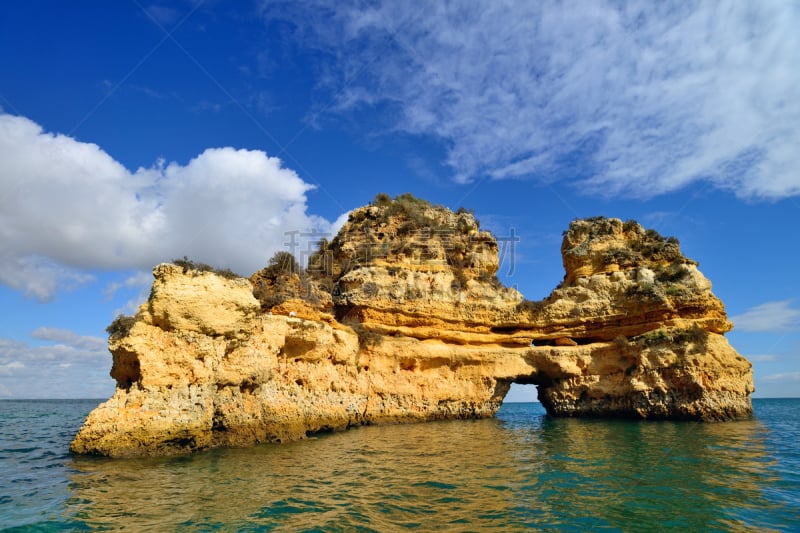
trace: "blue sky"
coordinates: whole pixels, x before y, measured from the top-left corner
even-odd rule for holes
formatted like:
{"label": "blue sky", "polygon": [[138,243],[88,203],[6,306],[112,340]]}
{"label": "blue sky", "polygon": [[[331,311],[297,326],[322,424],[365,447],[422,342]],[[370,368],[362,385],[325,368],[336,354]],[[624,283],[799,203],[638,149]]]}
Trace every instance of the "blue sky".
{"label": "blue sky", "polygon": [[[561,279],[560,234],[575,217],[603,215],[635,220],[680,239],[685,254],[698,261],[737,327],[727,337],[755,365],[756,397],[800,396],[800,238],[800,9],[795,1],[614,3],[465,2],[187,1],[33,1],[4,4],[0,29],[0,397],[108,397],[113,391],[104,329],[118,312],[132,313],[148,292],[153,264],[184,255],[249,275],[285,245],[288,231],[331,233],[349,210],[369,202],[377,192],[410,193],[452,208],[471,207],[484,226],[502,237],[514,231],[521,241],[504,257],[501,278],[531,299],[543,298]],[[532,399],[534,393],[520,388],[509,399]]]}

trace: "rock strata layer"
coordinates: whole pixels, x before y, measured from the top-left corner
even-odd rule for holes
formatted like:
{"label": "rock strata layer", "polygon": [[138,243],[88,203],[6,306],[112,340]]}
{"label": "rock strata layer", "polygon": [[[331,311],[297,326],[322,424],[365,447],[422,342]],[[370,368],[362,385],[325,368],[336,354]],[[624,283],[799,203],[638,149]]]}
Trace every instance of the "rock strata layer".
{"label": "rock strata layer", "polygon": [[280,273],[270,266],[249,279],[233,279],[172,264],[156,266],[152,293],[135,317],[114,322],[109,341],[117,389],[112,398],[92,411],[70,447],[73,452],[114,456],[166,455],[214,447],[297,440],[315,433],[366,424],[493,416],[513,382],[536,384],[543,405],[552,416],[615,416],[651,419],[725,420],[751,416],[752,367],[722,336],[731,328],[721,302],[711,293],[711,284],[680,251],[678,244],[632,222],[601,218],[574,221],[564,235],[562,250],[566,274],[561,285],[542,302],[530,302],[497,280],[498,244],[467,211],[457,213],[405,195],[392,200],[384,198],[354,211],[338,235],[311,258],[307,272]]}

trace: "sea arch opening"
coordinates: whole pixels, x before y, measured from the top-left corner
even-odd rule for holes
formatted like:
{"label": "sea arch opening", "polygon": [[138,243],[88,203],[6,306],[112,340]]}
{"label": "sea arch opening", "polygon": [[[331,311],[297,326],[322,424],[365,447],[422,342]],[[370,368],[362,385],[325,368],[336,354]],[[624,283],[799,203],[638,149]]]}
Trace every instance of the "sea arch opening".
{"label": "sea arch opening", "polygon": [[511,383],[510,387],[503,400],[503,403],[522,403],[539,402],[538,395],[538,386],[529,382],[524,382],[516,381]]}

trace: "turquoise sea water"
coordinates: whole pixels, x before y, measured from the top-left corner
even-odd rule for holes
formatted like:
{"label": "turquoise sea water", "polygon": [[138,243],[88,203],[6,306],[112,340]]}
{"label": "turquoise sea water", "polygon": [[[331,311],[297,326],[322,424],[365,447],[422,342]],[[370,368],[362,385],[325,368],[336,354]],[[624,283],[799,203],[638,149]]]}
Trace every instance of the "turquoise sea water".
{"label": "turquoise sea water", "polygon": [[538,404],[505,404],[495,419],[359,428],[296,443],[210,451],[182,457],[140,460],[116,460],[70,456],[67,451],[69,442],[96,401],[0,401],[0,529],[24,531],[88,530],[173,531],[395,531],[407,529],[465,531],[541,529],[642,531],[647,530],[800,530],[800,399],[755,400],[756,420],[719,424],[551,419]]}

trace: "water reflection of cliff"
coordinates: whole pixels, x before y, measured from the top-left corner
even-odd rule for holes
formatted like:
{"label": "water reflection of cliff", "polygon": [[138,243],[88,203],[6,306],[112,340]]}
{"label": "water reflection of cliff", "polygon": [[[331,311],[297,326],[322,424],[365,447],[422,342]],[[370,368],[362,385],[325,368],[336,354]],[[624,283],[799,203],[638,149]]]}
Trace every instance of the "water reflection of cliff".
{"label": "water reflection of cliff", "polygon": [[612,421],[544,418],[539,432],[544,475],[540,478],[542,492],[561,495],[544,499],[554,505],[554,516],[572,516],[576,524],[609,526],[624,528],[636,523],[637,529],[660,530],[671,528],[694,530],[740,528],[757,523],[774,511],[774,504],[763,498],[763,489],[776,480],[770,468],[774,462],[765,445],[766,429],[756,420],[722,424],[680,423],[670,422],[650,423],[622,420]]}
{"label": "water reflection of cliff", "polygon": [[725,528],[759,521],[751,515],[765,505],[760,488],[769,481],[761,428],[756,421],[725,424],[641,423],[559,419],[553,420],[522,410],[499,419],[363,428],[292,444],[212,451],[179,458],[143,460],[109,460],[74,457],[69,517],[94,528],[126,526],[131,529],[226,528],[259,527],[293,530],[314,527],[344,529],[392,530],[416,525],[427,530],[437,528],[478,530],[490,527],[519,528],[526,526],[672,526],[692,528]]}

